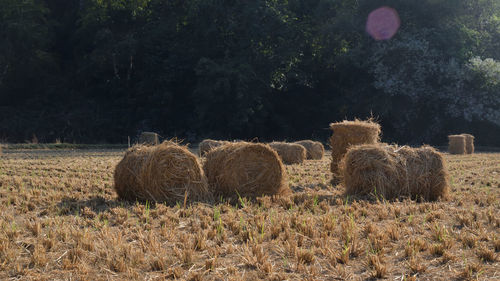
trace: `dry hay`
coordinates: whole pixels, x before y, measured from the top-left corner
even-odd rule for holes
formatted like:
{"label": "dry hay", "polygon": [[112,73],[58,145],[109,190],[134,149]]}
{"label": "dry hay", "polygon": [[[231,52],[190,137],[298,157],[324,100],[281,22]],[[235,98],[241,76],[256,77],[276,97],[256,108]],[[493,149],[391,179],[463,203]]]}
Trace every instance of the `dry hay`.
{"label": "dry hay", "polygon": [[172,142],[165,142],[156,146],[148,146],[138,145],[134,146],[127,151],[123,159],[117,164],[114,175],[115,185],[115,189],[119,197],[126,200],[152,201],[173,203],[180,202],[184,202],[186,196],[188,200],[198,200],[202,201],[209,198],[208,186],[206,178],[196,156],[185,147]]}
{"label": "dry hay", "polygon": [[406,167],[408,175],[408,180],[410,195],[414,198],[421,198],[427,200],[447,199],[449,190],[449,176],[445,161],[441,153],[429,146],[423,146],[419,148],[402,147],[397,152],[404,157],[406,161]]}
{"label": "dry hay", "polygon": [[347,194],[356,195],[362,195],[381,196],[386,199],[392,199],[400,197],[407,197],[432,201],[447,198],[449,187],[447,169],[442,155],[433,148],[428,146],[417,148],[391,146],[384,144],[368,144],[350,147],[339,165],[339,171]]}
{"label": "dry hay", "polygon": [[462,135],[449,135],[448,138],[449,139],[449,143],[448,152],[451,154],[466,154],[466,137]]}
{"label": "dry hay", "polygon": [[465,137],[466,151],[467,154],[471,154],[474,153],[475,149],[474,144],[474,139],[475,139],[473,135],[469,134],[461,134]]}
{"label": "dry hay", "polygon": [[199,143],[199,155],[202,156],[203,156],[211,150],[215,148],[226,144],[231,142],[226,141],[222,141],[207,139],[206,139]]}
{"label": "dry hay", "polygon": [[307,151],[305,147],[301,145],[292,143],[278,142],[273,142],[269,144],[272,149],[276,151],[281,158],[284,164],[300,164],[305,160],[307,155]]}
{"label": "dry hay", "polygon": [[362,144],[377,144],[380,140],[381,126],[370,119],[366,121],[355,120],[351,121],[343,120],[345,121],[330,124],[330,128],[333,132],[333,133],[329,140],[332,151],[332,161],[330,167],[331,172],[335,175],[337,175],[339,163],[350,146]]}
{"label": "dry hay", "polygon": [[205,173],[208,179],[209,186],[212,192],[218,195],[230,196],[236,199],[236,196],[251,197],[255,197],[265,195],[285,195],[290,193],[287,181],[286,170],[283,165],[278,154],[267,145],[256,143],[239,142],[237,143],[231,143],[214,149],[207,153],[204,168]]}
{"label": "dry hay", "polygon": [[309,140],[301,140],[303,141],[298,141],[294,143],[301,145],[305,148],[306,148],[307,154],[307,159],[318,160],[322,159],[324,154],[324,147],[322,143],[320,142]]}
{"label": "dry hay", "polygon": [[158,145],[159,143],[159,137],[157,133],[151,132],[142,132],[139,138],[139,144],[146,145]]}

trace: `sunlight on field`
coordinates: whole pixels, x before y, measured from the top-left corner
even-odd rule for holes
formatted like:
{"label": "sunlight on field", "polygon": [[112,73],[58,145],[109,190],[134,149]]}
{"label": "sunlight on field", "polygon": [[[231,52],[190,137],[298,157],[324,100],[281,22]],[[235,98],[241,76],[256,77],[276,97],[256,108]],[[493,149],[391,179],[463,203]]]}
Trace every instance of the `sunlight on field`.
{"label": "sunlight on field", "polygon": [[119,280],[128,279],[151,280],[166,278],[194,280],[254,280],[259,279],[282,280],[288,279],[305,280],[360,279],[385,277],[390,280],[469,279],[492,280],[500,278],[500,154],[482,153],[464,156],[445,156],[452,179],[451,201],[418,203],[414,201],[392,202],[357,201],[343,196],[341,187],[330,185],[330,156],[317,160],[307,160],[304,164],[287,166],[290,186],[294,192],[290,198],[260,198],[254,202],[244,199],[233,205],[223,202],[212,204],[195,204],[182,209],[181,204],[170,206],[163,204],[117,202],[113,187],[113,169],[123,155],[123,150],[8,150],[0,158],[0,279],[47,280]]}

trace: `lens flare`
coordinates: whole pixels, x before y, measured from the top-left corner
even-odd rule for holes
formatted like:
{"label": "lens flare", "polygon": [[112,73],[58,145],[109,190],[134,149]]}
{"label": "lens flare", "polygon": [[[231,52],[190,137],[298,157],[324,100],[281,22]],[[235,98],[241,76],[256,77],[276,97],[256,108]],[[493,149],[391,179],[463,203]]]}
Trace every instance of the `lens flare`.
{"label": "lens flare", "polygon": [[400,19],[398,14],[396,10],[392,8],[384,6],[377,9],[371,12],[368,17],[366,25],[366,31],[376,40],[387,40],[393,37],[396,33],[400,26]]}

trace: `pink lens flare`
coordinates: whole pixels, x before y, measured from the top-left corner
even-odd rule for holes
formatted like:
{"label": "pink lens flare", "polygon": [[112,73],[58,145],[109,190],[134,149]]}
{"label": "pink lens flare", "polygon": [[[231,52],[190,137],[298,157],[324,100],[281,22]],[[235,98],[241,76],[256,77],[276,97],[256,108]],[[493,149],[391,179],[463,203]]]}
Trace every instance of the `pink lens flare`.
{"label": "pink lens flare", "polygon": [[385,6],[377,9],[371,12],[368,17],[366,25],[366,31],[376,40],[387,40],[393,37],[396,33],[400,26],[400,19],[398,14],[396,10],[389,7]]}

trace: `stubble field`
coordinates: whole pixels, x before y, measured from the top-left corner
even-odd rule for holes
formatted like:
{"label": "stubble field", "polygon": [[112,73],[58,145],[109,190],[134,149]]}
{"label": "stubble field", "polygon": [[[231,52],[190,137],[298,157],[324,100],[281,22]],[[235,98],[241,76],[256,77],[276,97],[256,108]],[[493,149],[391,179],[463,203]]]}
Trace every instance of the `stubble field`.
{"label": "stubble field", "polygon": [[113,169],[123,155],[122,150],[6,150],[0,158],[0,280],[161,280],[166,279],[189,280],[363,280],[382,278],[392,280],[500,280],[500,153],[482,153],[466,156],[445,155],[452,182],[451,199],[444,202],[419,202],[408,200],[396,202],[362,200],[343,196],[342,187],[330,185],[329,156],[319,160],[307,160],[304,164],[287,166],[290,186],[294,192],[290,198],[261,197],[254,201],[241,198],[228,202],[221,198],[211,204],[201,203],[185,206],[181,203],[173,206],[150,203],[130,203],[117,200],[113,187]]}

